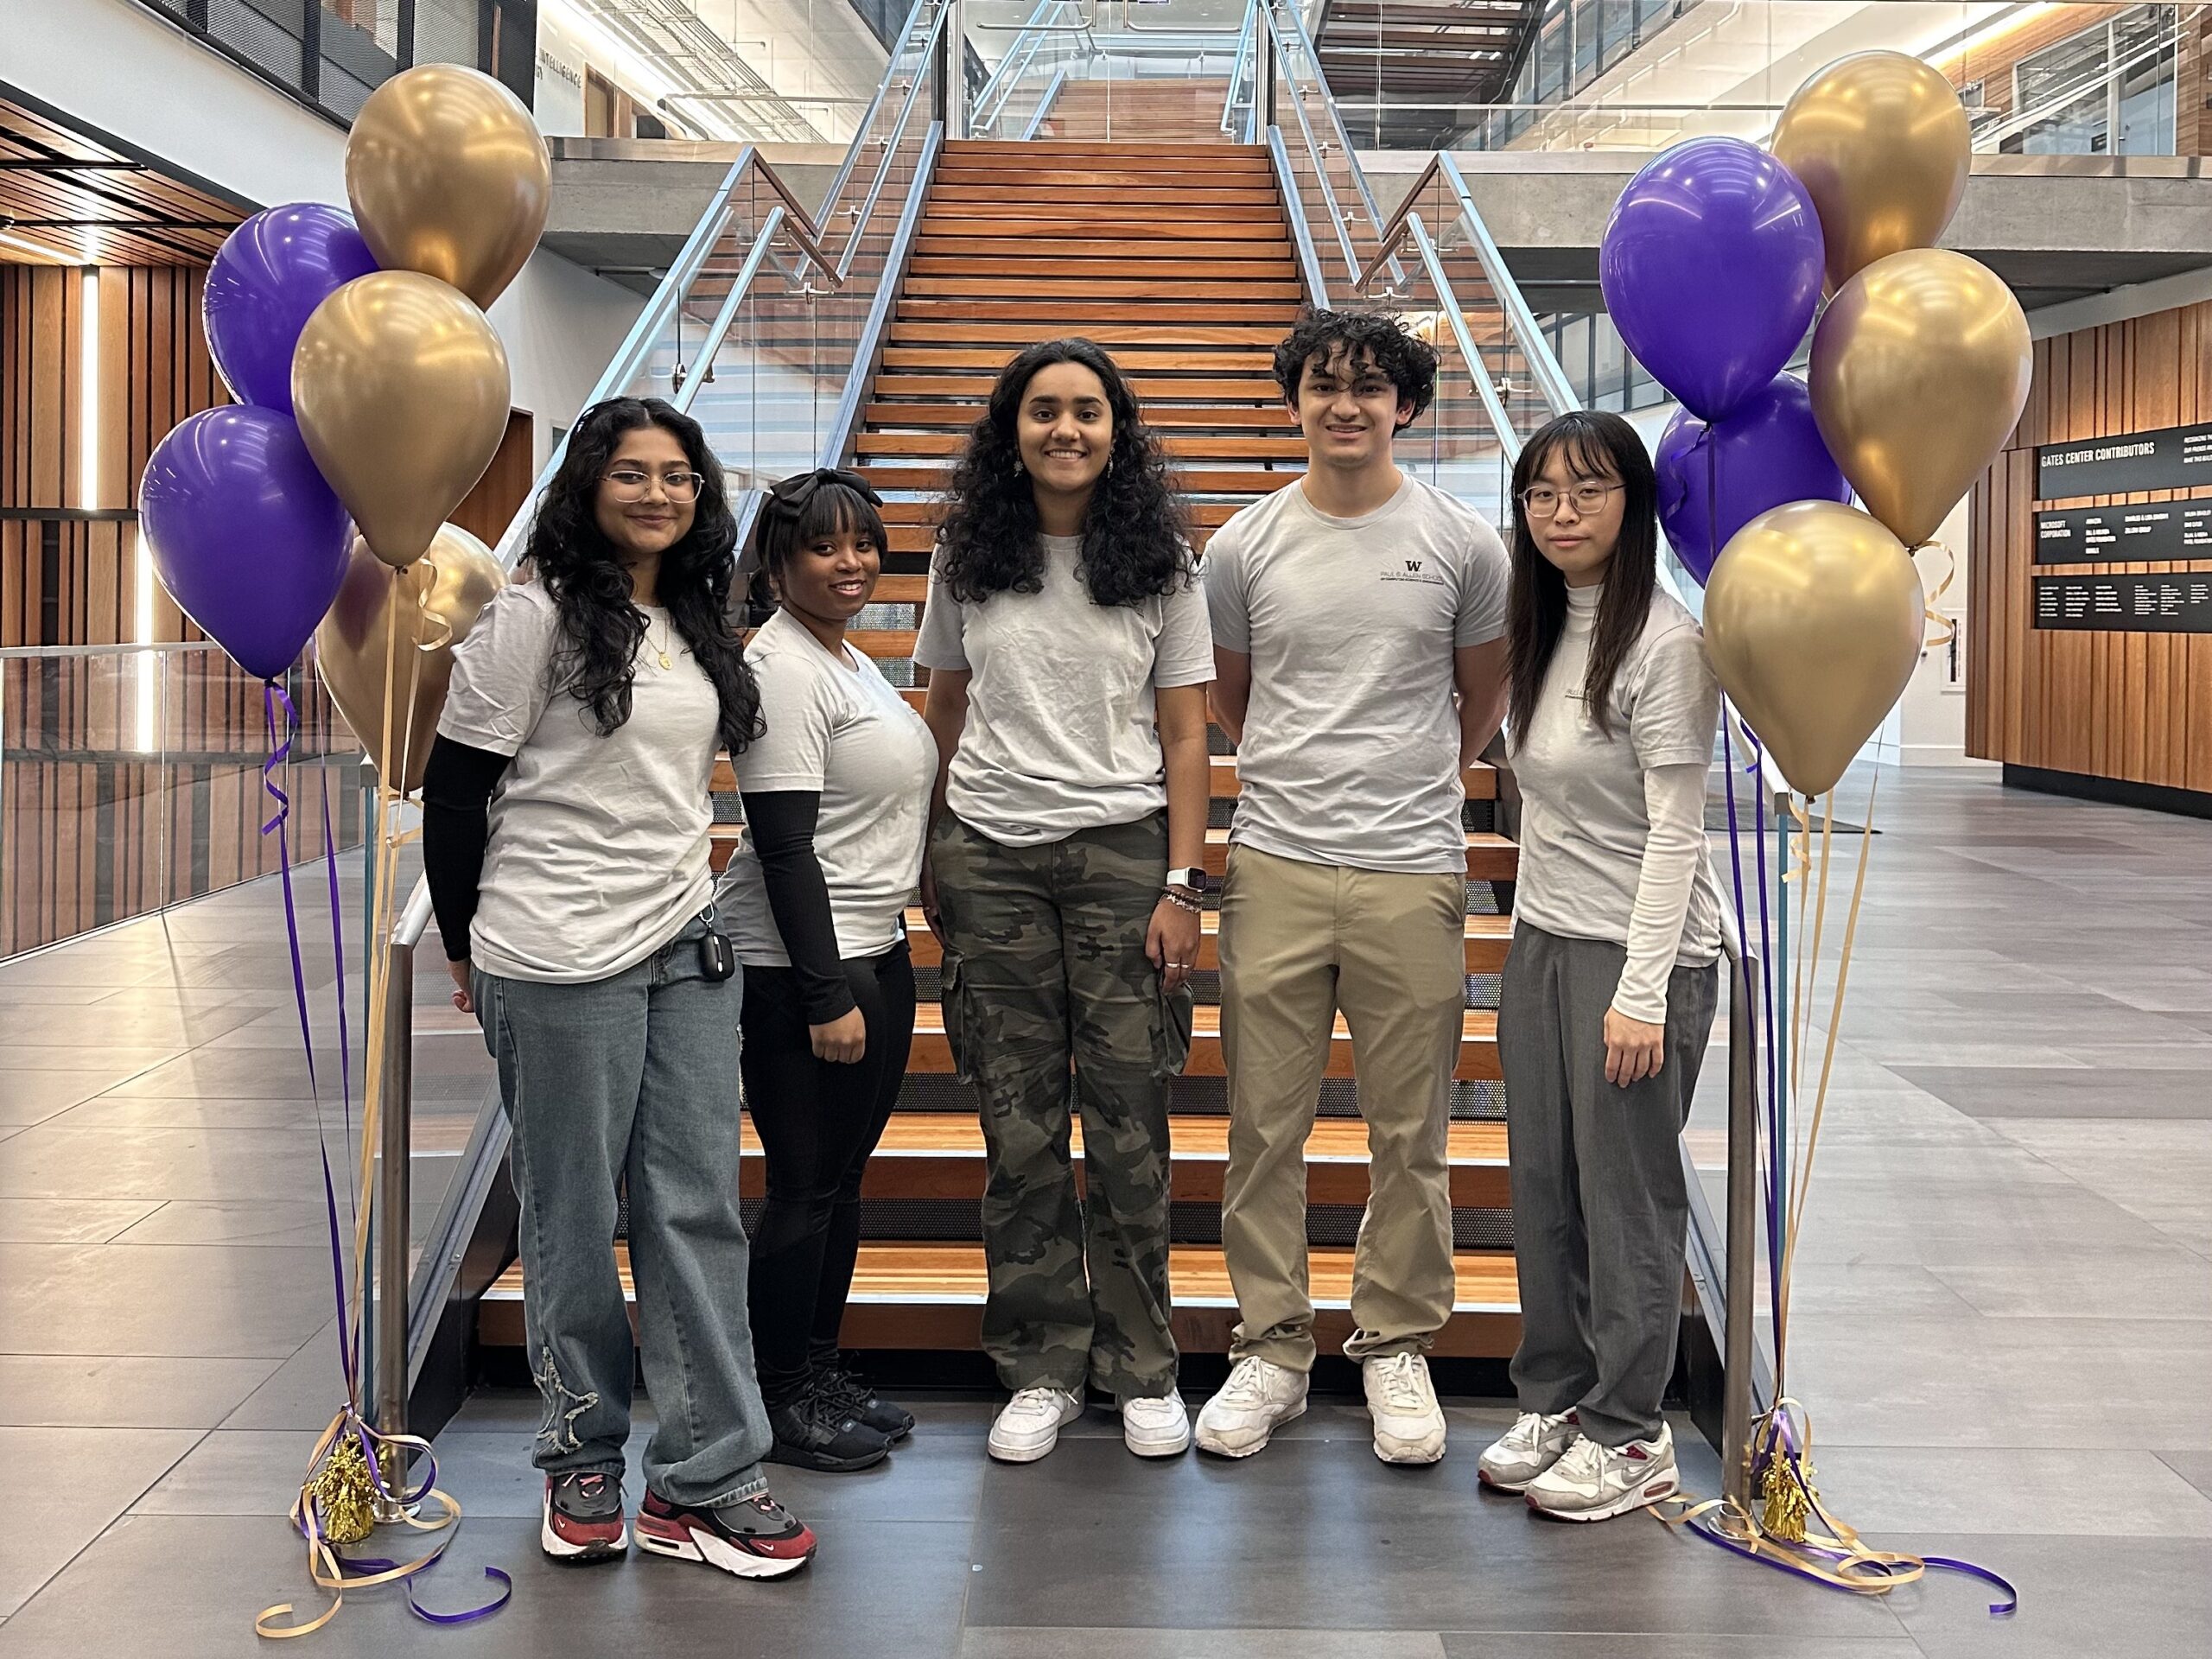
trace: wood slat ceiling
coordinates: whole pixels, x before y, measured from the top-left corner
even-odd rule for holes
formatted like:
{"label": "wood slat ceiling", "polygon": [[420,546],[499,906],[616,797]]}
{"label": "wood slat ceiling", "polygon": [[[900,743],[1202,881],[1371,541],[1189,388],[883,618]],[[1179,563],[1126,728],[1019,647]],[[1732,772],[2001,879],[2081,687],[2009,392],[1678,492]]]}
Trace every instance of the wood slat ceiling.
{"label": "wood slat ceiling", "polygon": [[0,97],[0,262],[35,264],[41,260],[17,243],[30,244],[60,263],[130,266],[204,265],[247,211],[82,135],[19,103]]}

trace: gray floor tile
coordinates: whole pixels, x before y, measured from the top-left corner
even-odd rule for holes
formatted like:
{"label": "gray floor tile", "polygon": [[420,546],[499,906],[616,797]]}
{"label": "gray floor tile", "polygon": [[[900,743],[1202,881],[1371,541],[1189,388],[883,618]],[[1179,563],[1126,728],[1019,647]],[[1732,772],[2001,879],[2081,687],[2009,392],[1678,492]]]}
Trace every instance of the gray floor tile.
{"label": "gray floor tile", "polygon": [[315,1433],[218,1429],[207,1434],[173,1468],[131,1505],[136,1513],[181,1516],[282,1516],[288,1512],[308,1471],[308,1460],[319,1438]]}
{"label": "gray floor tile", "polygon": [[1039,1465],[989,1470],[984,1483],[968,1618],[974,1625],[1104,1627],[1131,1619],[1166,1628],[1649,1630],[1894,1637],[1897,1625],[1885,1610],[1745,1576],[1740,1563],[1641,1516],[1611,1526],[1572,1529],[1536,1521],[1522,1502],[1479,1493],[1471,1457],[1416,1471],[1382,1466],[1363,1442],[1289,1441],[1236,1465],[1199,1457],[1146,1466],[1105,1441],[1072,1441]]}
{"label": "gray floor tile", "polygon": [[224,1202],[170,1201],[114,1239],[117,1243],[130,1245],[153,1243],[308,1247],[320,1245],[327,1249],[328,1216],[324,1204],[270,1199],[256,1202]]}
{"label": "gray floor tile", "polygon": [[2212,1450],[2169,1451],[2159,1452],[2162,1460],[2201,1492],[2212,1496]]}
{"label": "gray floor tile", "polygon": [[95,1072],[25,1069],[8,1071],[4,1087],[0,1087],[0,1124],[26,1126],[46,1122],[99,1095],[106,1085],[101,1074]]}
{"label": "gray floor tile", "polygon": [[[991,1628],[972,1626],[963,1630],[959,1659],[1277,1659],[1313,1646],[1313,1632],[1295,1630],[1230,1630]],[[1325,1649],[1331,1659],[1446,1659],[1449,1650],[1434,1633],[1403,1631],[1361,1632],[1346,1630],[1329,1632]]]}
{"label": "gray floor tile", "polygon": [[190,1449],[200,1435],[190,1430],[34,1427],[0,1427],[0,1463],[5,1463],[11,1485],[38,1494],[35,1522],[11,1526],[0,1548],[0,1611],[12,1614]]}
{"label": "gray floor tile", "polygon": [[1649,1631],[1633,1635],[1548,1634],[1515,1631],[1488,1633],[1444,1633],[1440,1639],[1446,1659],[1923,1659],[1921,1649],[1908,1637],[1794,1639],[1788,1637],[1687,1636]]}
{"label": "gray floor tile", "polygon": [[327,1250],[162,1246],[0,1244],[0,1352],[288,1358],[332,1315]]}
{"label": "gray floor tile", "polygon": [[2068,1248],[2037,1260],[1934,1265],[1930,1271],[1984,1314],[1999,1318],[2031,1318],[2071,1315],[2088,1309],[2107,1317],[2149,1321],[2212,1319],[2212,1278],[2203,1257],[2171,1242],[2165,1249],[2113,1251]]}
{"label": "gray floor tile", "polygon": [[276,1363],[265,1359],[147,1358],[105,1356],[0,1355],[0,1423],[10,1426],[206,1429],[214,1427],[272,1373]]}
{"label": "gray floor tile", "polygon": [[0,1243],[95,1243],[106,1242],[160,1208],[158,1201],[135,1200],[0,1198]]}
{"label": "gray floor tile", "polygon": [[219,1426],[228,1429],[321,1431],[331,1421],[346,1396],[335,1319],[327,1318],[315,1333],[267,1375],[266,1379],[241,1402]]}
{"label": "gray floor tile", "polygon": [[[107,1092],[131,1097],[296,1099],[309,1095],[309,1079],[303,1058],[297,1050],[215,1050],[205,1048],[172,1057],[130,1077]],[[333,1047],[317,1053],[317,1080],[334,1087],[340,1075],[338,1050]],[[353,1062],[357,1070],[361,1062],[357,1050]]]}
{"label": "gray floor tile", "polygon": [[131,1128],[77,1128],[50,1122],[27,1131],[0,1147],[0,1197],[179,1199],[232,1202],[295,1199],[321,1190],[318,1139],[312,1131]]}
{"label": "gray floor tile", "polygon": [[1916,1065],[1897,1064],[1899,1076],[1961,1110],[1978,1117],[2026,1117],[2212,1118],[2212,1087],[2201,1071],[2148,1068],[2126,1071],[2076,1065],[2066,1067]]}
{"label": "gray floor tile", "polygon": [[1837,1515],[1864,1532],[1959,1531],[1969,1527],[1983,1534],[2048,1533],[2061,1512],[2066,1529],[2114,1538],[2156,1536],[2212,1540],[2212,1502],[2149,1451],[2107,1448],[2089,1451],[2018,1446],[1985,1448],[1831,1446],[1824,1443],[1815,1447],[1821,1491]]}
{"label": "gray floor tile", "polygon": [[[317,1103],[308,1097],[244,1100],[130,1096],[102,1093],[69,1109],[66,1127],[75,1128],[170,1128],[251,1130],[311,1128],[318,1121]],[[342,1104],[334,1096],[321,1104],[321,1115],[334,1141],[344,1123]],[[361,1103],[357,1097],[353,1107],[358,1121]]]}
{"label": "gray floor tile", "polygon": [[1992,1618],[1986,1610],[1994,1593],[1975,1580],[1942,1573],[1898,1590],[1885,1599],[1929,1659],[2191,1659],[2203,1652],[2205,1632],[2212,1628],[2212,1542],[2194,1539],[2108,1538],[2081,1534],[2003,1536],[1935,1534],[1869,1535],[1871,1546],[1972,1560],[2005,1574],[2021,1592],[2020,1610],[2008,1618]]}

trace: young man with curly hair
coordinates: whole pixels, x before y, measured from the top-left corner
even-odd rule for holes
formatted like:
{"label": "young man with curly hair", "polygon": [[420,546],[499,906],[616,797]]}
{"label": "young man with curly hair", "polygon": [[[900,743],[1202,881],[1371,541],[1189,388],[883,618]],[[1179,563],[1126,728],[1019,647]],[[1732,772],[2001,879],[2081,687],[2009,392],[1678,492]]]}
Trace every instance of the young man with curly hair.
{"label": "young man with curly hair", "polygon": [[1338,1009],[1350,1027],[1370,1149],[1371,1192],[1358,1237],[1347,1356],[1361,1363],[1379,1459],[1425,1465],[1444,1455],[1446,1430],[1423,1357],[1454,1303],[1447,1149],[1449,1090],[1462,1038],[1465,855],[1460,774],[1495,734],[1503,707],[1508,555],[1496,531],[1452,497],[1400,471],[1391,442],[1431,402],[1438,363],[1433,351],[1380,314],[1310,313],[1275,352],[1275,374],[1309,448],[1304,477],[1230,518],[1207,548],[1205,577],[1215,645],[1214,718],[1236,742],[1240,790],[1221,905],[1222,1028],[1231,1121],[1222,1238],[1239,1310],[1230,1380],[1200,1413],[1196,1437],[1202,1450],[1239,1458],[1262,1449],[1274,1427],[1303,1413],[1316,1348],[1307,1277],[1305,1152]]}

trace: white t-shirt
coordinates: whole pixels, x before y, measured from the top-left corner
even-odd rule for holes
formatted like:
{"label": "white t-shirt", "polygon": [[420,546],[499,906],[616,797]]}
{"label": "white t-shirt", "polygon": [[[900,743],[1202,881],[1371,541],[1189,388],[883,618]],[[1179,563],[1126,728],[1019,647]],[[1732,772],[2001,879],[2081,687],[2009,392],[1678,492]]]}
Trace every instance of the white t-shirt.
{"label": "white t-shirt", "polygon": [[[848,959],[876,956],[892,948],[902,935],[901,915],[917,889],[938,754],[930,730],[867,656],[845,645],[849,667],[841,667],[803,625],[779,609],[753,635],[747,650],[760,685],[766,732],[734,759],[739,787],[744,792],[811,791],[821,797],[813,846],[826,883],[840,956]],[[740,959],[748,966],[788,966],[790,960],[770,907],[758,852],[748,839],[734,857],[722,879],[732,934]]]}
{"label": "white t-shirt", "polygon": [[1499,639],[1504,632],[1509,559],[1495,530],[1454,498],[1409,476],[1385,506],[1352,519],[1323,515],[1294,483],[1235,514],[1209,543],[1205,567],[1215,643],[1251,658],[1251,688],[1236,758],[1240,787],[1230,840],[1274,855],[1319,864],[1386,872],[1463,873],[1466,863],[1453,652]]}
{"label": "white t-shirt", "polygon": [[[719,707],[714,687],[661,607],[642,607],[649,626],[635,658],[632,712],[624,725],[601,737],[586,706],[554,682],[556,649],[563,644],[556,601],[534,582],[502,588],[454,648],[453,677],[438,731],[461,744],[514,757],[489,806],[489,841],[470,939],[474,965],[495,976],[551,982],[587,982],[613,976],[653,954],[709,903],[709,784],[718,739]],[[673,666],[658,664],[664,644]]]}
{"label": "white t-shirt", "polygon": [[1043,588],[1036,594],[1000,592],[976,604],[953,598],[933,569],[913,660],[925,668],[971,671],[966,723],[948,775],[947,804],[961,822],[1002,845],[1035,845],[1060,840],[1078,830],[1138,821],[1166,806],[1164,758],[1155,724],[1154,688],[1203,685],[1214,677],[1205,594],[1195,585],[1128,607],[1095,604],[1077,570],[1081,538],[1046,536]]}
{"label": "white t-shirt", "polygon": [[[1516,919],[1555,935],[1622,943],[1630,952],[1614,1005],[1630,1017],[1660,1024],[1665,1017],[1667,975],[1675,965],[1701,966],[1715,960],[1720,950],[1719,895],[1702,823],[1702,807],[1719,720],[1720,693],[1695,620],[1672,597],[1655,590],[1643,632],[1624,658],[1611,691],[1611,738],[1602,734],[1583,702],[1583,690],[1600,588],[1568,589],[1569,612],[1524,739],[1510,753],[1522,801]],[[1675,791],[1662,779],[1655,797],[1652,776],[1671,771],[1688,785]]]}

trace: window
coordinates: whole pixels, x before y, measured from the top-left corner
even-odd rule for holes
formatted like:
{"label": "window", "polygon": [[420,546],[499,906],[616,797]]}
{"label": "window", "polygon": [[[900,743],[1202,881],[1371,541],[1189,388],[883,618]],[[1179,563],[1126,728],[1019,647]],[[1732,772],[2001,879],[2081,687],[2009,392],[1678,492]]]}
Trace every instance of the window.
{"label": "window", "polygon": [[2176,9],[2156,5],[2134,7],[2101,24],[2023,58],[2013,66],[2013,113],[1999,148],[2012,154],[2171,154],[2174,145]]}

